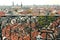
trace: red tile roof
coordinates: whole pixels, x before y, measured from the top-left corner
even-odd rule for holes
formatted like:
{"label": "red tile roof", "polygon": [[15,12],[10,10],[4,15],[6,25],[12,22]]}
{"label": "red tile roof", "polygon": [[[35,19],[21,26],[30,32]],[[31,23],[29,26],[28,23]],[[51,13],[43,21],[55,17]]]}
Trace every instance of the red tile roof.
{"label": "red tile roof", "polygon": [[60,14],[60,10],[59,9],[57,13]]}
{"label": "red tile roof", "polygon": [[5,14],[5,12],[1,11],[0,12],[0,16],[4,16]]}

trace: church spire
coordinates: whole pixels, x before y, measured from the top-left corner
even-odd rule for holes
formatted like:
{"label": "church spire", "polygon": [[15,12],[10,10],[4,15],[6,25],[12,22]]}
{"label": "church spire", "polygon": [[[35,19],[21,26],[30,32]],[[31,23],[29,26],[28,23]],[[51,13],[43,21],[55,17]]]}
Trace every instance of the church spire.
{"label": "church spire", "polygon": [[14,2],[12,2],[12,6],[14,6]]}
{"label": "church spire", "polygon": [[22,6],[22,1],[21,4],[21,9],[23,5]]}

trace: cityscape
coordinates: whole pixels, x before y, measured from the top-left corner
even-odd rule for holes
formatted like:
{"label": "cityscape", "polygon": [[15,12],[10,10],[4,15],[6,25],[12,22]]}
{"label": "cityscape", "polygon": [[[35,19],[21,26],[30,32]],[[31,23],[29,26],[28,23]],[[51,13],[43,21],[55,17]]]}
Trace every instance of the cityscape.
{"label": "cityscape", "polygon": [[24,5],[21,3],[20,5],[16,4],[18,5],[14,5],[14,1],[11,6],[0,6],[0,12],[2,12],[4,12],[2,14],[0,13],[1,15],[1,16],[5,14],[6,15],[13,15],[11,14],[16,15],[14,14],[18,15],[22,15],[21,14],[25,15],[29,14],[27,15],[40,16],[59,16],[60,14],[60,5]]}
{"label": "cityscape", "polygon": [[0,6],[0,40],[60,40],[60,5],[34,5],[36,4],[32,5],[23,5],[22,1],[20,5],[16,4],[18,5],[14,5],[14,1],[11,6]]}

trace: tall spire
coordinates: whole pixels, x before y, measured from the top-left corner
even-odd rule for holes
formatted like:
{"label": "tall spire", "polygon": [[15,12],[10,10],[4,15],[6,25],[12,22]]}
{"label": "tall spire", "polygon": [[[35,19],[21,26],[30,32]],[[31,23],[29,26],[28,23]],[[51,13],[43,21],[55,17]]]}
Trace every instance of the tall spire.
{"label": "tall spire", "polygon": [[18,6],[18,3],[15,5]]}
{"label": "tall spire", "polygon": [[22,6],[22,1],[21,4],[21,9],[23,5]]}
{"label": "tall spire", "polygon": [[14,6],[14,2],[12,2],[12,6]]}

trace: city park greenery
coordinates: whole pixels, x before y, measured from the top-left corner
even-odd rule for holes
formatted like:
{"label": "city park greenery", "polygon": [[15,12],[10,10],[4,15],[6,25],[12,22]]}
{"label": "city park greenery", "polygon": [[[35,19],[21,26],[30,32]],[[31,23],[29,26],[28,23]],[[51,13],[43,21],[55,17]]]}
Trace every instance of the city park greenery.
{"label": "city park greenery", "polygon": [[48,27],[50,24],[51,23],[56,20],[58,16],[40,16],[38,19],[39,24],[43,27]]}

